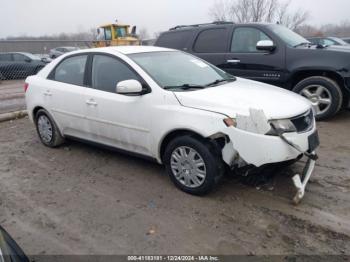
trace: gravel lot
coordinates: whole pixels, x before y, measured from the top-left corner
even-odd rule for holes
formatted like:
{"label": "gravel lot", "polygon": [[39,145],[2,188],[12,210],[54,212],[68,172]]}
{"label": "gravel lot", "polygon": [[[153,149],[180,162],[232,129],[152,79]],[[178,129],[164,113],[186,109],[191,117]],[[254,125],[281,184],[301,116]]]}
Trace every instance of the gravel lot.
{"label": "gravel lot", "polygon": [[72,141],[57,149],[46,148],[40,143],[33,125],[27,118],[0,124],[0,224],[8,230],[29,255],[47,254],[249,254],[253,255],[280,254],[350,254],[350,142],[349,138],[350,122],[350,112],[346,111],[330,122],[318,124],[322,145],[319,151],[320,158],[303,202],[298,206],[293,206],[290,200],[294,193],[290,176],[303,168],[298,164],[279,173],[272,181],[258,189],[243,185],[235,178],[227,176],[215,192],[205,197],[193,197],[177,190],[166,175],[163,167],[151,162]]}
{"label": "gravel lot", "polygon": [[21,110],[25,109],[24,92],[24,80],[13,80],[9,81],[0,81],[0,114],[10,112]]}

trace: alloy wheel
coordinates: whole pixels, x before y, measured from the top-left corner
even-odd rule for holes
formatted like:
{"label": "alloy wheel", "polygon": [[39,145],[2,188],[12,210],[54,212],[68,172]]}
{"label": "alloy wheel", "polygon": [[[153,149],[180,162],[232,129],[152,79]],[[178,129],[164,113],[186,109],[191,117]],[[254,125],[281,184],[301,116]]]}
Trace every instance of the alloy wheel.
{"label": "alloy wheel", "polygon": [[310,85],[306,87],[300,92],[300,94],[308,99],[311,103],[317,115],[318,115],[322,114],[326,112],[330,109],[332,102],[332,96],[328,89],[325,87],[321,85]]}

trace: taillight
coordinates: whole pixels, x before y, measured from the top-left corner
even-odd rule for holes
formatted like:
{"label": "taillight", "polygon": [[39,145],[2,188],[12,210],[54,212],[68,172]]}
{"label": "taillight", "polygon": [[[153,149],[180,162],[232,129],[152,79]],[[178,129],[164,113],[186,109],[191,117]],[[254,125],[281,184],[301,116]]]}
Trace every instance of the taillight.
{"label": "taillight", "polygon": [[26,92],[29,87],[29,85],[30,84],[26,83],[24,85],[24,92]]}

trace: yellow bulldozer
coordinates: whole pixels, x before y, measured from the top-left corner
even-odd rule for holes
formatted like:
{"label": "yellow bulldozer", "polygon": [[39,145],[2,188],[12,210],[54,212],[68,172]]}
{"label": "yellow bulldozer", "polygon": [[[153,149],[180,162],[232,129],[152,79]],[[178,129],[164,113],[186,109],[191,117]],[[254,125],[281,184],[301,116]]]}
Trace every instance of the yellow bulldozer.
{"label": "yellow bulldozer", "polygon": [[132,27],[130,32],[130,25],[126,25],[115,23],[111,24],[104,25],[97,29],[97,40],[93,42],[93,46],[96,47],[121,46],[124,45],[140,45],[141,41],[136,34],[136,26]]}

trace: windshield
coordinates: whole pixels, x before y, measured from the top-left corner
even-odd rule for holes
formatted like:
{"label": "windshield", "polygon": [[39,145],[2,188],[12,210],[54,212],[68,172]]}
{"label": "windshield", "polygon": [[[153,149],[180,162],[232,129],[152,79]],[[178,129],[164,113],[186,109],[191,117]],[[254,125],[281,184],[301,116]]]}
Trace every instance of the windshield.
{"label": "windshield", "polygon": [[71,51],[75,51],[80,49],[77,47],[65,47],[66,50],[70,52]]}
{"label": "windshield", "polygon": [[39,56],[29,53],[23,53],[24,55],[33,60],[41,60]]}
{"label": "windshield", "polygon": [[118,37],[126,37],[127,35],[126,28],[122,27],[119,27],[115,28],[115,35]]}
{"label": "windshield", "polygon": [[277,25],[270,25],[269,28],[287,44],[292,47],[294,47],[303,44],[309,43],[309,41],[305,39],[305,38],[289,29],[284,26],[275,24]]}
{"label": "windshield", "polygon": [[341,45],[348,45],[350,44],[341,39],[336,37],[332,38],[329,38],[337,42]]}
{"label": "windshield", "polygon": [[166,89],[181,87],[207,87],[212,85],[216,85],[222,82],[229,81],[233,81],[234,77],[200,59],[188,54],[182,52],[170,51],[163,52],[153,52],[133,54],[128,56],[132,59],[141,67],[162,87]]}

